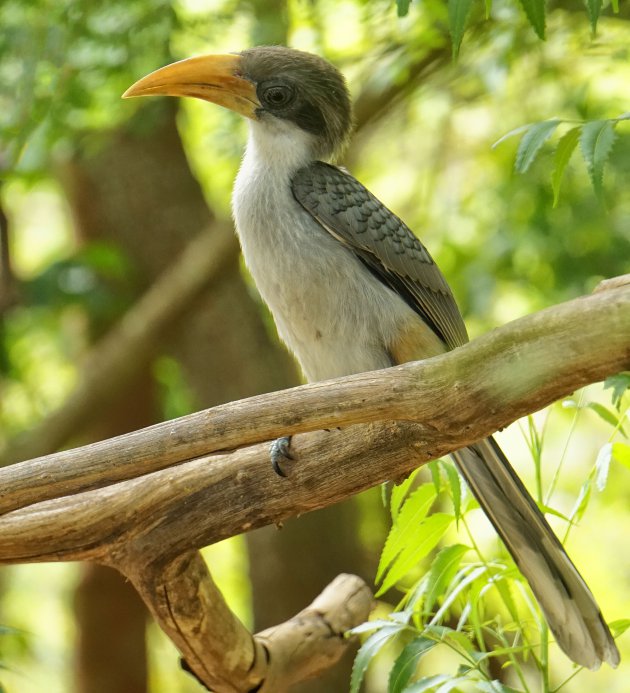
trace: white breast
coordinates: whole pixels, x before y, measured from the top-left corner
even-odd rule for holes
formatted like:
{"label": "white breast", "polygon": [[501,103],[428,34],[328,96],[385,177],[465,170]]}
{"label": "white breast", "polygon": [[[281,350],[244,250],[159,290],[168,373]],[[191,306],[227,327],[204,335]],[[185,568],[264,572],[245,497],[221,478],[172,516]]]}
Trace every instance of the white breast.
{"label": "white breast", "polygon": [[271,135],[262,125],[254,123],[243,162],[234,187],[233,211],[245,261],[261,295],[273,314],[280,337],[294,353],[309,381],[320,380],[385,367],[392,364],[387,348],[395,339],[399,327],[414,314],[404,301],[372,275],[355,256],[319,225],[294,199],[290,186],[291,174],[311,160],[308,134],[288,126],[285,133]]}

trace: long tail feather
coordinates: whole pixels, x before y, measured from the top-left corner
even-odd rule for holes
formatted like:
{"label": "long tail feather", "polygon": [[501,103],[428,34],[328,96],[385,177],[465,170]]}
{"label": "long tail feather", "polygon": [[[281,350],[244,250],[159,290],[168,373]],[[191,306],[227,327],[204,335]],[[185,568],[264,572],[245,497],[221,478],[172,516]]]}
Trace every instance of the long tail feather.
{"label": "long tail feather", "polygon": [[505,544],[530,586],[544,613],[550,628],[560,646],[573,661],[590,669],[597,669],[603,661],[616,668],[620,660],[619,653],[594,597],[531,496],[525,488],[494,439],[488,439],[454,453],[453,457],[476,498]]}

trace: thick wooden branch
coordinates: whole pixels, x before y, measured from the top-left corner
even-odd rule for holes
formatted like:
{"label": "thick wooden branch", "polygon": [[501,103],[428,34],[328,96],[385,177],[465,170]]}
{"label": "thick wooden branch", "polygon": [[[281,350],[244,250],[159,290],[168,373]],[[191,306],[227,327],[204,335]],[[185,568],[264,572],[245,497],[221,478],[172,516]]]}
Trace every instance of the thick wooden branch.
{"label": "thick wooden branch", "polygon": [[558,305],[503,326],[450,353],[435,358],[377,372],[366,373],[233,402],[109,440],[25,462],[0,470],[0,512],[4,512],[40,501],[99,487],[168,467],[199,456],[270,440],[277,436],[359,423],[392,420],[419,421],[425,428],[428,448],[436,452],[462,446],[501,428],[520,417],[546,405],[580,387],[630,367],[630,285],[619,280],[613,288]]}
{"label": "thick wooden branch", "polygon": [[[132,581],[164,630],[177,645],[194,672],[207,686],[220,693],[277,693],[331,665],[345,649],[344,631],[367,618],[371,602],[370,590],[359,579],[344,575],[308,608],[289,621],[253,637],[227,608],[196,548],[256,527],[327,505],[388,478],[397,478],[425,461],[483,437],[507,423],[585,385],[630,366],[630,283],[627,277],[608,282],[600,292],[517,321],[451,353],[430,360],[240,401],[87,447],[19,464],[0,471],[4,508],[11,511],[0,517],[0,562],[85,559],[115,566]],[[267,444],[249,445],[281,434],[303,432],[292,443],[298,458],[284,480],[271,470]],[[239,449],[202,457],[194,455],[231,448]],[[344,424],[343,430],[317,430]]]}

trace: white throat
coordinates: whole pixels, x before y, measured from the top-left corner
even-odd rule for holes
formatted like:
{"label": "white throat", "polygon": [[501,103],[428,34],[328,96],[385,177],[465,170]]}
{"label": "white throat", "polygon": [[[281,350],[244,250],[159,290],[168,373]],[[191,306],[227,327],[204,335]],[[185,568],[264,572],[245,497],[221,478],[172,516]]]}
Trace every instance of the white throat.
{"label": "white throat", "polygon": [[307,165],[316,159],[317,147],[315,137],[301,129],[292,122],[275,118],[266,118],[261,122],[249,121],[249,136],[241,169],[263,167],[268,175],[290,179],[297,170]]}

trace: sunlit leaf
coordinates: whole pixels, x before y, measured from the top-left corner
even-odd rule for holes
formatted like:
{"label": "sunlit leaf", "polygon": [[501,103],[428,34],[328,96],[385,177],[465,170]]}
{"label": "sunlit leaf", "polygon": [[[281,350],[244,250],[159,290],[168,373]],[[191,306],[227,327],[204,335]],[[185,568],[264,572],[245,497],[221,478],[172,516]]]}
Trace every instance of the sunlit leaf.
{"label": "sunlit leaf", "polygon": [[615,407],[619,408],[621,404],[621,399],[625,392],[630,389],[630,372],[622,372],[615,375],[607,377],[604,383],[604,389],[612,389],[612,400]]}
{"label": "sunlit leaf", "polygon": [[449,462],[445,462],[443,466],[447,475],[451,491],[454,510],[456,520],[459,520],[461,516],[461,497],[462,493],[461,486],[461,479],[455,465]]}
{"label": "sunlit leaf", "polygon": [[580,138],[580,146],[594,190],[599,197],[602,191],[603,175],[604,167],[610,155],[616,136],[613,122],[609,120],[598,120],[586,123],[583,127]]}
{"label": "sunlit leaf", "polygon": [[[482,565],[476,567],[465,577],[460,581],[456,588],[450,592],[439,609],[431,620],[431,624],[437,624],[448,610],[457,597],[472,583],[480,576],[488,570],[488,566]],[[459,573],[463,574],[464,570]]]}
{"label": "sunlit leaf", "polygon": [[551,178],[551,182],[554,196],[553,207],[557,206],[561,185],[567,165],[575,148],[576,148],[581,130],[581,125],[568,130],[559,141],[555,154],[554,161],[554,169]]}
{"label": "sunlit leaf", "polygon": [[577,499],[571,514],[571,518],[578,521],[581,519],[588,505],[590,499],[592,488],[591,478],[589,477],[584,483],[581,488]]}
{"label": "sunlit leaf", "polygon": [[550,514],[559,518],[567,522],[570,522],[570,520],[565,514],[550,506],[546,504],[542,503],[543,504],[539,504],[539,509],[545,514]]}
{"label": "sunlit leaf", "polygon": [[596,472],[595,482],[597,487],[600,492],[604,490],[606,485],[611,460],[613,451],[613,445],[609,442],[604,445],[600,449],[595,462]]}
{"label": "sunlit leaf", "polygon": [[546,6],[545,0],[519,0],[531,25],[540,39],[545,39]]}
{"label": "sunlit leaf", "polygon": [[402,626],[396,625],[386,626],[374,633],[363,643],[356,656],[353,665],[350,684],[350,693],[358,693],[366,671],[373,657],[394,637],[400,632]]}
{"label": "sunlit leaf", "polygon": [[469,655],[473,655],[477,653],[477,651],[468,635],[460,631],[450,628],[445,628],[442,637],[442,641],[447,642],[451,645],[453,645]]}
{"label": "sunlit leaf", "polygon": [[602,0],[586,0],[586,4],[587,10],[589,17],[592,33],[595,34],[596,32],[598,20],[601,12],[602,6]]}
{"label": "sunlit leaf", "polygon": [[492,144],[493,149],[506,140],[510,138],[520,134],[528,130],[533,124],[529,123],[518,127],[512,130],[505,134]]}
{"label": "sunlit leaf", "polygon": [[440,474],[441,460],[437,459],[432,461],[426,466],[431,474],[432,481],[435,489],[436,495],[440,493],[442,485],[441,482],[441,472]]}
{"label": "sunlit leaf", "polygon": [[620,619],[609,623],[610,630],[612,631],[615,637],[619,637],[624,633],[630,628],[630,619]]}
{"label": "sunlit leaf", "polygon": [[441,674],[422,678],[417,682],[407,688],[404,693],[424,693],[432,689],[439,685],[444,684],[450,680],[452,676]]}
{"label": "sunlit leaf", "polygon": [[456,58],[458,56],[467,21],[472,4],[472,0],[448,0],[448,8],[449,30],[451,36],[453,57]]}
{"label": "sunlit leaf", "polygon": [[395,625],[399,630],[403,629],[405,624],[400,624],[394,623],[389,619],[374,619],[358,625],[352,628],[349,632],[353,634],[360,634],[386,628]]}
{"label": "sunlit leaf", "polygon": [[612,411],[600,403],[595,402],[591,402],[586,406],[595,412],[606,422],[615,428],[618,428],[625,436],[625,432],[620,424],[619,417]]}
{"label": "sunlit leaf", "polygon": [[525,173],[535,159],[543,145],[551,136],[554,133],[561,121],[557,119],[553,119],[533,124],[522,137],[517,152],[515,166],[516,170],[520,173]]}
{"label": "sunlit leaf", "polygon": [[454,520],[452,515],[444,513],[435,513],[420,523],[416,530],[416,537],[397,554],[395,559],[391,564],[377,596],[383,593],[392,587],[423,559],[438,543]]}
{"label": "sunlit leaf", "polygon": [[407,478],[400,483],[394,485],[391,491],[390,502],[390,509],[392,520],[395,520],[400,510],[402,504],[417,476],[420,471],[420,467],[411,473]]}
{"label": "sunlit leaf", "polygon": [[379,583],[385,571],[403,549],[413,543],[418,533],[420,524],[428,513],[436,497],[436,493],[433,484],[423,484],[406,499],[398,516],[391,529],[384,546],[380,559],[375,582]]}
{"label": "sunlit leaf", "polygon": [[390,672],[388,684],[388,693],[402,693],[406,688],[415,673],[418,663],[423,655],[436,646],[436,642],[425,637],[421,636],[416,638],[406,645],[401,653],[397,658]]}
{"label": "sunlit leaf", "polygon": [[470,548],[461,544],[456,544],[441,549],[434,559],[427,574],[427,583],[423,606],[423,611],[426,613],[431,611],[438,597],[443,594],[453,578],[459,567],[462,558]]}
{"label": "sunlit leaf", "polygon": [[515,689],[505,685],[498,680],[486,681],[477,681],[476,684],[477,689],[483,693],[516,693]]}
{"label": "sunlit leaf", "polygon": [[407,15],[409,11],[409,7],[411,3],[411,0],[396,0],[397,12],[399,17],[403,17]]}

